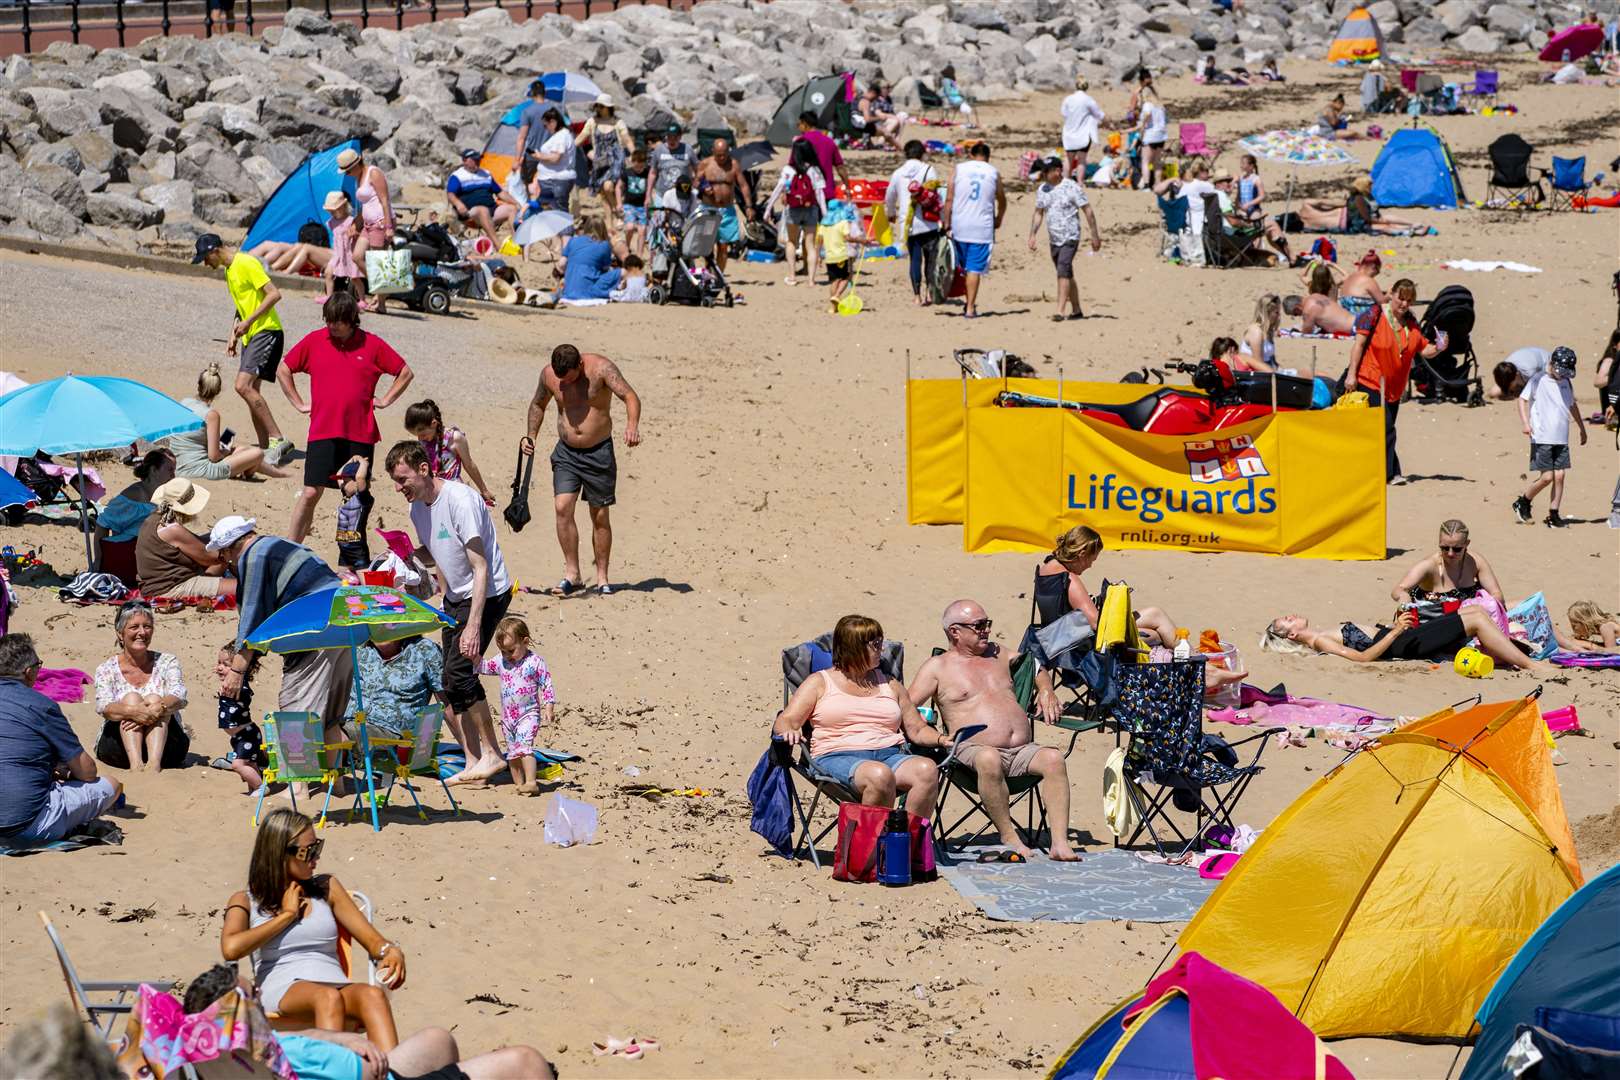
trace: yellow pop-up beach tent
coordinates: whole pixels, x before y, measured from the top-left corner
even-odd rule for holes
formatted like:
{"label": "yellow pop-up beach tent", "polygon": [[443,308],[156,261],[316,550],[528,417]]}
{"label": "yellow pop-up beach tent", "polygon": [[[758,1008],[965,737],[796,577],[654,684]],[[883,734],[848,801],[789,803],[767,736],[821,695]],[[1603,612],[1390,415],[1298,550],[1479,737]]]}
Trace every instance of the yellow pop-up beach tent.
{"label": "yellow pop-up beach tent", "polygon": [[1376,1036],[1463,1037],[1497,977],[1524,941],[1581,883],[1580,872],[1534,698],[1439,712],[1391,733],[1323,777],[1263,831],[1182,933],[1178,944],[1266,987],[1321,1037]]}
{"label": "yellow pop-up beach tent", "polygon": [[1368,62],[1380,58],[1383,50],[1383,38],[1376,20],[1365,7],[1352,10],[1342,22],[1325,58],[1330,62]]}

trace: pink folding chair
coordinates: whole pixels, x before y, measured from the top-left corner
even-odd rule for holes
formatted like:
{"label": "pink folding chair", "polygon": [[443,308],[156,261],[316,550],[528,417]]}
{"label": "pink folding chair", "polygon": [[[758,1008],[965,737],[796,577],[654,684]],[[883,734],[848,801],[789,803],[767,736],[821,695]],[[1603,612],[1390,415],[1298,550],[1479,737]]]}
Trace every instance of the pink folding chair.
{"label": "pink folding chair", "polygon": [[1417,69],[1402,69],[1400,73],[1400,81],[1403,88],[1409,94],[1416,92],[1418,75],[1422,73]]}
{"label": "pink folding chair", "polygon": [[1194,155],[1212,158],[1216,155],[1216,147],[1207,141],[1206,124],[1189,122],[1179,124],[1178,136],[1181,157]]}

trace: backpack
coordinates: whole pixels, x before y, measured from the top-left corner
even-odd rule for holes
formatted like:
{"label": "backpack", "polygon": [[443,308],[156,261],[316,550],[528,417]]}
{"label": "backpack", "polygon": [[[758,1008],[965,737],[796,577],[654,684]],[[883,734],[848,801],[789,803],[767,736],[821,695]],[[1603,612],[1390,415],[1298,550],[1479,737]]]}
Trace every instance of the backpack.
{"label": "backpack", "polygon": [[326,227],[322,224],[311,219],[300,227],[297,234],[297,242],[304,244],[325,247],[331,246]]}
{"label": "backpack", "polygon": [[918,216],[930,224],[937,224],[941,221],[942,205],[937,188],[937,181],[931,181],[926,185],[914,181],[908,188]]}
{"label": "backpack", "polygon": [[817,205],[813,183],[806,172],[795,172],[789,184],[785,199],[787,206],[794,208],[802,208]]}

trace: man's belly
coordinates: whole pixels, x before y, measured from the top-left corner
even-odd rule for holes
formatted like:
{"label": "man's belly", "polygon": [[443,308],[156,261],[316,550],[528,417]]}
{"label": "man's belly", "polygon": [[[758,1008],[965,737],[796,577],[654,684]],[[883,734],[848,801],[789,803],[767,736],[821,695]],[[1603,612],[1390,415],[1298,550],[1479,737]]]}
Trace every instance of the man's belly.
{"label": "man's belly", "polygon": [[969,701],[945,708],[947,730],[954,731],[969,725],[985,724],[985,730],[968,740],[977,744],[1009,748],[1024,745],[1032,741],[1032,723],[1026,714],[1011,697],[988,701]]}

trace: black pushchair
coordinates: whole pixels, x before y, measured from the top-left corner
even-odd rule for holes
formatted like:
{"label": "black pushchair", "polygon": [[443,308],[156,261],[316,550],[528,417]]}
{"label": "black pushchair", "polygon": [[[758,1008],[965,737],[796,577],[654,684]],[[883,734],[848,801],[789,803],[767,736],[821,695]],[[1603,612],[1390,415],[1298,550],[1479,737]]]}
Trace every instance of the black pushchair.
{"label": "black pushchair", "polygon": [[462,256],[458,246],[445,227],[436,221],[418,225],[396,224],[393,248],[409,250],[412,260],[413,288],[395,295],[411,309],[442,315],[450,311],[452,294],[467,295],[472,277],[471,266]]}
{"label": "black pushchair", "polygon": [[654,226],[652,259],[648,271],[648,302],[659,304],[672,302],[713,308],[722,299],[726,307],[733,307],[734,299],[727,281],[716,265],[714,256],[721,219],[719,212],[698,209],[689,219],[674,210],[654,207],[650,212],[650,224]]}
{"label": "black pushchair", "polygon": [[1442,288],[1429,305],[1420,327],[1425,337],[1434,342],[1440,330],[1449,335],[1445,349],[1430,360],[1418,353],[1414,358],[1411,382],[1414,396],[1425,402],[1448,402],[1463,403],[1471,407],[1484,403],[1483,386],[1471,340],[1475,319],[1474,301],[1470,290],[1460,284]]}

